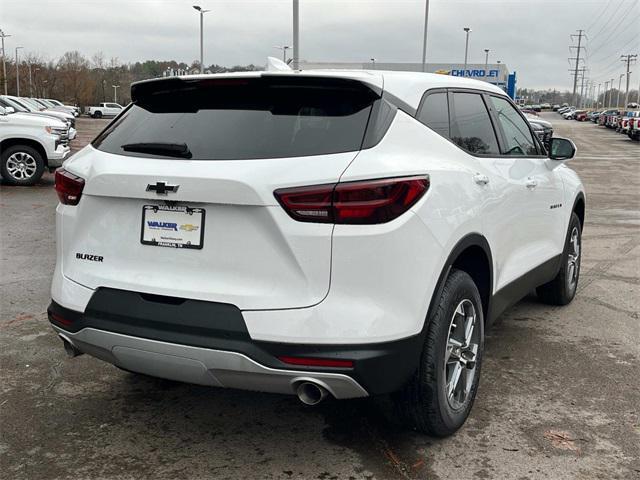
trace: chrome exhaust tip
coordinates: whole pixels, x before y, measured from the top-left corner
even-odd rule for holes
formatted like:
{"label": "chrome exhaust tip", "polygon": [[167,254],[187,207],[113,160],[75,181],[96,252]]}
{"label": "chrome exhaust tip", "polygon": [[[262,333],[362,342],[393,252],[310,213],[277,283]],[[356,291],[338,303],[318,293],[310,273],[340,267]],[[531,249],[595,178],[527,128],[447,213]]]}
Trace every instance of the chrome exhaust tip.
{"label": "chrome exhaust tip", "polygon": [[59,334],[59,336],[63,343],[64,349],[66,353],[69,358],[73,358],[83,354],[83,352],[78,349],[67,337],[61,334]]}
{"label": "chrome exhaust tip", "polygon": [[316,405],[326,398],[328,392],[325,388],[321,386],[311,382],[306,381],[299,384],[296,389],[296,393],[300,401],[305,404],[311,406]]}

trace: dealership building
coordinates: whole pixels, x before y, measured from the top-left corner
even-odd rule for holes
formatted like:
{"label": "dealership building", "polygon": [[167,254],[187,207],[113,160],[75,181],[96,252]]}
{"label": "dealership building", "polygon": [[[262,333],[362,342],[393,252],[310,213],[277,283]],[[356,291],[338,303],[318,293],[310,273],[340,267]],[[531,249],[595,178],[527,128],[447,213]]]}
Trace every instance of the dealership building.
{"label": "dealership building", "polygon": [[[502,88],[511,98],[515,98],[516,88],[516,72],[510,73],[506,65],[501,63],[493,64],[467,64],[466,69],[463,64],[426,63],[426,72],[455,76],[462,76],[488,82]],[[314,62],[300,61],[299,66],[302,70],[317,69],[357,69],[378,70],[409,71],[422,72],[422,63],[373,62]]]}

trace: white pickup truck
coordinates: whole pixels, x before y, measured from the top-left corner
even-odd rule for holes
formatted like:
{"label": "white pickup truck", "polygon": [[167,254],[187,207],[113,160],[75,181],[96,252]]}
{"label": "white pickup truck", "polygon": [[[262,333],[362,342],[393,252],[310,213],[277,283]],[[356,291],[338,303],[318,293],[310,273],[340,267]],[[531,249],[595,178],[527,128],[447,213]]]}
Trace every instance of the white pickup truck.
{"label": "white pickup truck", "polygon": [[123,109],[121,105],[114,103],[104,102],[106,103],[101,103],[97,106],[86,107],[85,112],[88,115],[94,118],[111,117],[118,115]]}
{"label": "white pickup truck", "polygon": [[68,135],[69,127],[67,123],[53,117],[39,116],[26,113],[15,113],[12,107],[0,107],[0,174],[5,183],[13,185],[33,185],[40,179],[46,167],[51,172],[61,165],[70,152]]}

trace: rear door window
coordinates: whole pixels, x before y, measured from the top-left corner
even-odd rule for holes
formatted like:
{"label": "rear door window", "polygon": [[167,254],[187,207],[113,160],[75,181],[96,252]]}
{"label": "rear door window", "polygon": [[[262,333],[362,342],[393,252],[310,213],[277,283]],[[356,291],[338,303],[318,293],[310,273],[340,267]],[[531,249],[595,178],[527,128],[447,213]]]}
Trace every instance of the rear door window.
{"label": "rear door window", "polygon": [[273,77],[235,78],[188,81],[181,80],[144,84],[134,92],[134,104],[93,141],[93,146],[105,152],[136,157],[176,157],[204,160],[255,159],[305,156],[355,151],[361,148],[373,103],[380,97],[377,93],[359,82],[322,78]]}
{"label": "rear door window", "polygon": [[450,113],[451,119],[451,140],[459,146],[470,153],[477,155],[500,155],[496,135],[487,109],[481,94],[462,92],[454,92],[449,95],[451,99]]}
{"label": "rear door window", "polygon": [[418,120],[445,138],[450,138],[449,121],[449,108],[446,92],[435,92],[427,95],[417,115]]}

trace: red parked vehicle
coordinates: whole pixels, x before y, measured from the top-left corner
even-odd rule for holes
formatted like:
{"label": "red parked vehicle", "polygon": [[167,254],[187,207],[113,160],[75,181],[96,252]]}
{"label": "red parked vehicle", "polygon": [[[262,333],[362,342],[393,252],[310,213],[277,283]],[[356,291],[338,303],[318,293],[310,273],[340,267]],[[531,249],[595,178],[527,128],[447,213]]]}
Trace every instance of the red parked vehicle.
{"label": "red parked vehicle", "polygon": [[574,114],[574,119],[578,121],[584,121],[588,120],[587,111],[583,110],[579,110],[581,111],[576,111]]}

